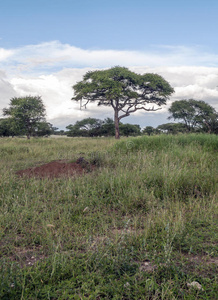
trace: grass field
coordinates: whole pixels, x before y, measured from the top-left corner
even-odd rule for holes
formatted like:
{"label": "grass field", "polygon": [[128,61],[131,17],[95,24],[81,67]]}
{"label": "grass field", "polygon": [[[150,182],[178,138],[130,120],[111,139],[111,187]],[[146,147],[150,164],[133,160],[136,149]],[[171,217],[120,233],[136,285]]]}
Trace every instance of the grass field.
{"label": "grass field", "polygon": [[[217,254],[218,246],[217,227],[218,137],[213,135],[188,135],[170,136],[157,136],[122,139],[118,142],[113,139],[102,138],[94,139],[83,138],[43,139],[0,139],[0,299],[211,299],[217,299]],[[78,157],[83,157],[91,163],[95,163],[95,170],[83,176],[50,179],[22,178],[15,175],[16,171],[56,160],[76,161]],[[200,284],[199,288],[188,285],[195,281]]]}

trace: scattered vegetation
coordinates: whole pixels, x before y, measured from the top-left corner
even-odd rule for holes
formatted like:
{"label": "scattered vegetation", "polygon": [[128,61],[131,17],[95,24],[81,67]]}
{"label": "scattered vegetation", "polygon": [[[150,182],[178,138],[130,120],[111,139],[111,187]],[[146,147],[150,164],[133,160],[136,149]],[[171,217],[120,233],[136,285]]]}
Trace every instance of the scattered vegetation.
{"label": "scattered vegetation", "polygon": [[[216,299],[217,291],[216,271],[217,265],[217,167],[218,138],[214,135],[189,134],[174,136],[170,135],[146,136],[135,138],[124,138],[118,141],[112,138],[80,138],[40,139],[23,140],[16,138],[1,139],[0,158],[1,163],[0,178],[0,250],[0,299]],[[16,171],[36,166],[55,160],[77,161],[79,157],[96,166],[95,170],[83,176],[64,178],[21,178],[15,175]]]}

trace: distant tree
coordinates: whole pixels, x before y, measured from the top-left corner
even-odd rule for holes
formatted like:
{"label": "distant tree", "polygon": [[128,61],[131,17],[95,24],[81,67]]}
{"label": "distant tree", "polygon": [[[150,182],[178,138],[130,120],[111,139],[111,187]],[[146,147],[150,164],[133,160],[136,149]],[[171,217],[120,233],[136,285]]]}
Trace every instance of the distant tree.
{"label": "distant tree", "polygon": [[103,122],[101,129],[101,135],[104,136],[114,136],[115,134],[115,130],[114,123],[113,119],[109,118],[106,118]]}
{"label": "distant tree", "polygon": [[4,108],[3,111],[4,115],[10,117],[16,126],[16,128],[20,131],[18,132],[22,132],[27,136],[28,140],[32,134],[33,135],[39,123],[45,121],[45,108],[43,103],[41,97],[37,96],[34,97],[30,96],[26,96],[28,97],[12,98],[10,101],[9,108]]}
{"label": "distant tree", "polygon": [[41,137],[39,136],[48,136],[52,134],[53,133],[53,129],[52,124],[51,124],[47,122],[39,122],[33,134],[33,135]]}
{"label": "distant tree", "polygon": [[184,133],[188,130],[187,129],[185,125],[186,124],[178,123],[167,123],[160,125],[157,127],[157,131],[158,130],[161,132],[169,134],[173,134]]}
{"label": "distant tree", "polygon": [[78,129],[75,128],[73,124],[69,124],[67,127],[66,125],[66,129],[69,131],[66,131],[66,135],[69,136],[74,137],[75,136],[79,136],[79,132]]}
{"label": "distant tree", "polygon": [[[119,123],[121,119],[139,110],[150,111],[154,111],[161,109],[160,106],[164,105],[169,96],[174,92],[173,88],[160,76],[156,74],[148,74],[140,75],[130,71],[126,68],[117,66],[106,70],[103,70],[88,72],[84,75],[83,80],[73,86],[75,96],[71,100],[80,101],[81,107],[86,106],[89,102],[93,102],[97,101],[99,106],[109,106],[113,108],[114,112],[115,136],[118,139],[120,135],[119,132]],[[82,100],[85,100],[85,104],[82,106]],[[152,105],[156,105],[156,108]]]}
{"label": "distant tree", "polygon": [[202,121],[200,129],[202,129],[202,131],[210,133],[218,134],[218,114],[214,109],[214,113],[210,114],[204,118],[203,123]]}
{"label": "distant tree", "polygon": [[59,128],[52,126],[52,134],[55,135],[66,135],[66,132],[63,130],[59,130]]}
{"label": "distant tree", "polygon": [[59,130],[57,133],[57,135],[62,135],[60,136],[66,135],[66,132],[63,130]]}
{"label": "distant tree", "polygon": [[58,127],[52,126],[52,134],[57,135],[58,135],[59,129]]}
{"label": "distant tree", "polygon": [[102,123],[102,121],[100,119],[92,118],[89,117],[89,118],[84,119],[80,121],[77,121],[75,125],[76,126],[80,129],[83,130],[90,130],[95,129],[101,127]]}
{"label": "distant tree", "polygon": [[172,115],[168,119],[181,120],[182,120],[186,127],[189,132],[198,130],[210,132],[214,132],[216,131],[217,123],[217,119],[218,115],[214,108],[205,102],[192,99],[188,99],[190,100],[182,100],[173,102],[170,108],[169,107],[169,111]]}
{"label": "distant tree", "polygon": [[101,120],[94,118],[87,118],[80,121],[78,121],[73,125],[71,124],[66,127],[69,131],[67,134],[69,136],[92,136],[98,136],[103,122]]}
{"label": "distant tree", "polygon": [[147,126],[143,129],[142,133],[145,134],[149,135],[148,136],[152,135],[155,131],[155,129],[151,126]]}
{"label": "distant tree", "polygon": [[139,125],[135,125],[127,123],[128,124],[124,124],[120,123],[120,135],[125,136],[139,136],[141,133],[141,129]]}

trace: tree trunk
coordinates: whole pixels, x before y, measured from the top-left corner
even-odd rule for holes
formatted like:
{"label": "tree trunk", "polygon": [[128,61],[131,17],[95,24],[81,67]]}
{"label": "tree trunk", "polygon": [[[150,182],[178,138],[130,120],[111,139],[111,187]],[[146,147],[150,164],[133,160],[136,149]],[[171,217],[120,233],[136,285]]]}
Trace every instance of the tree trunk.
{"label": "tree trunk", "polygon": [[26,126],[26,134],[28,141],[30,139],[31,133],[31,128],[29,119],[27,119],[26,122],[27,123]]}
{"label": "tree trunk", "polygon": [[120,138],[119,129],[119,124],[118,111],[119,110],[115,109],[114,117],[115,129],[115,138],[118,139]]}
{"label": "tree trunk", "polygon": [[27,134],[27,138],[29,141],[31,134],[31,132],[28,128]]}

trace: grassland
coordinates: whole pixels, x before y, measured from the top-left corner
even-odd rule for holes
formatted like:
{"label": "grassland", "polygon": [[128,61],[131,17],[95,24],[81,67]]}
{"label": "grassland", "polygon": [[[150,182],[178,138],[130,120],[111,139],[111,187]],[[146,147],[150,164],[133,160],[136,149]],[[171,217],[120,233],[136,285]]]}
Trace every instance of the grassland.
{"label": "grassland", "polygon": [[[217,161],[218,137],[213,135],[190,135],[168,136],[158,136],[123,139],[117,142],[113,139],[100,138],[96,139],[75,138],[51,139],[0,139],[0,299],[217,299],[217,252],[218,248],[217,225]],[[48,162],[62,159],[74,161],[81,156],[96,166],[94,171],[82,176],[52,179],[20,178],[15,175],[16,171]],[[186,285],[195,281],[201,285],[199,289]]]}

